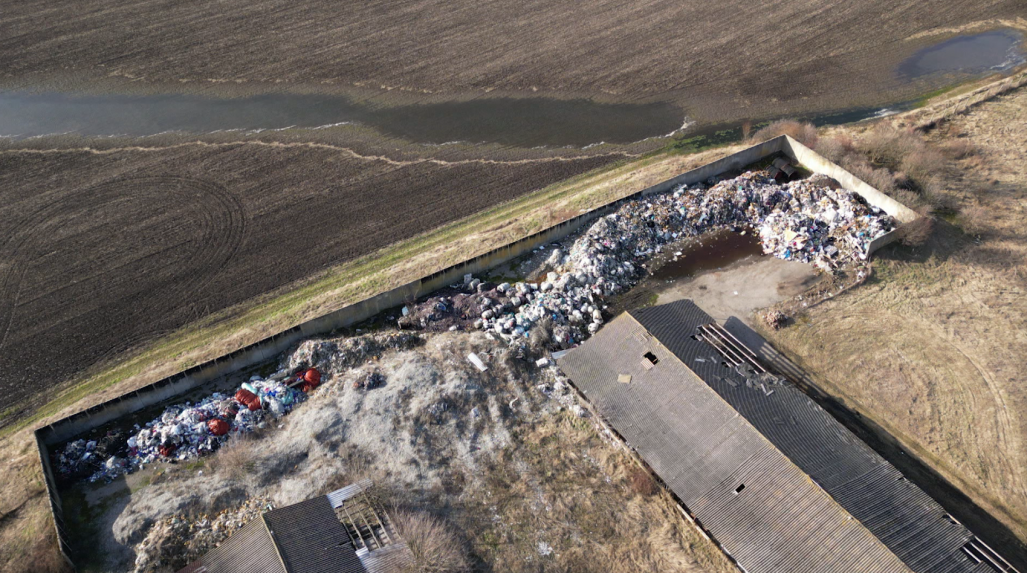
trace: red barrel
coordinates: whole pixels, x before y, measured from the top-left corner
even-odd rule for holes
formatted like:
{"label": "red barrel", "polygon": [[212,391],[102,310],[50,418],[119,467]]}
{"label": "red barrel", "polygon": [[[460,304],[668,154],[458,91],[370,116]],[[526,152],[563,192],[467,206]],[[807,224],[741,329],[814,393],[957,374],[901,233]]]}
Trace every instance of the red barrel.
{"label": "red barrel", "polygon": [[303,379],[314,387],[316,387],[320,384],[321,380],[321,373],[317,369],[311,368],[304,372]]}

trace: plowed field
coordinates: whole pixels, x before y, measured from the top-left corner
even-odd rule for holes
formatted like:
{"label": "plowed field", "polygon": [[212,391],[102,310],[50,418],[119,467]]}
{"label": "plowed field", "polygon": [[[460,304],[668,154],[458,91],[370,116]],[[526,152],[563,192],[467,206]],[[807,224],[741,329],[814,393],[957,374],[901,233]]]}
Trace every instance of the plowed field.
{"label": "plowed field", "polygon": [[42,402],[55,386],[195,320],[310,277],[337,264],[606,163],[611,157],[553,161],[441,163],[360,159],[330,148],[231,143],[219,145],[189,144],[154,150],[131,148],[100,152],[80,150],[0,152],[0,389],[8,407],[21,401]]}

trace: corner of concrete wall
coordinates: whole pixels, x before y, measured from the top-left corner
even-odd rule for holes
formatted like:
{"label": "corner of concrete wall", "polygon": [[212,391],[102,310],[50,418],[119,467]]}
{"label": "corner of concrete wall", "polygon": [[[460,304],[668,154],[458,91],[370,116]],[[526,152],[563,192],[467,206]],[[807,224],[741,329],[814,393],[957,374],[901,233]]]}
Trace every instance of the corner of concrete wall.
{"label": "corner of concrete wall", "polygon": [[834,163],[789,136],[785,135],[780,137],[784,140],[783,151],[792,159],[814,172],[826,175],[836,180],[846,189],[860,195],[871,205],[881,209],[898,221],[903,224],[909,223],[917,219],[919,215],[904,205],[869,185]]}

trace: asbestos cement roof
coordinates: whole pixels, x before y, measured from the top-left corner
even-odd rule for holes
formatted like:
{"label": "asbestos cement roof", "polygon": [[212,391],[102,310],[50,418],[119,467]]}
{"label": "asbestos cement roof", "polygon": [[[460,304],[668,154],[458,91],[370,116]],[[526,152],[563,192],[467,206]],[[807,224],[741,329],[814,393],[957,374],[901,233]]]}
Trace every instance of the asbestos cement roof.
{"label": "asbestos cement roof", "polygon": [[251,521],[219,546],[178,573],[365,573],[366,569],[362,564],[343,525],[339,521],[327,496],[320,496],[303,502],[271,511]]}
{"label": "asbestos cement roof", "polygon": [[262,520],[258,518],[249,522],[218,547],[210,551],[200,559],[178,572],[180,573],[287,573],[278,555],[275,547]]}
{"label": "asbestos cement roof", "polygon": [[327,496],[320,496],[300,503],[278,509],[263,515],[264,519],[289,573],[364,573],[365,569],[357,556],[351,540],[345,528],[339,520]]}
{"label": "asbestos cement roof", "polygon": [[728,368],[714,347],[692,337],[698,327],[714,320],[688,300],[620,315],[586,343],[558,360],[561,367],[605,419],[638,452],[722,546],[750,573],[785,571],[804,572],[856,572],[913,571],[927,573],[991,571],[967,558],[961,549],[972,534],[946,517],[943,509],[799,390],[786,383],[755,380],[754,375]]}

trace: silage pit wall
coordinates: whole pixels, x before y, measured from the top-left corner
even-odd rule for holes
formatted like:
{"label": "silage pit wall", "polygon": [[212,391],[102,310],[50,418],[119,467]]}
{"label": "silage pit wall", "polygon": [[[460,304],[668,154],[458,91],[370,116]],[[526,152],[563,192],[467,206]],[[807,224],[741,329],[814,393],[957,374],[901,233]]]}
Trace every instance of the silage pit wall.
{"label": "silage pit wall", "polygon": [[465,274],[479,274],[528,253],[538,247],[563,239],[586,224],[614,211],[624,203],[645,196],[668,192],[680,185],[691,185],[728,172],[737,171],[776,154],[784,154],[810,171],[832,177],[845,189],[861,196],[869,204],[885,211],[899,223],[894,230],[872,242],[868,248],[868,255],[896,239],[900,226],[917,219],[916,213],[867,184],[787,135],[782,135],[702,166],[508,244],[413,281],[308,321],[231,353],[100,404],[36,430],[35,435],[62,553],[71,562],[58,491],[50,466],[48,446],[63,442],[127,415],[185,394],[226,374],[271,361],[305,338],[325,335],[369,319],[377,314],[461,281]]}

